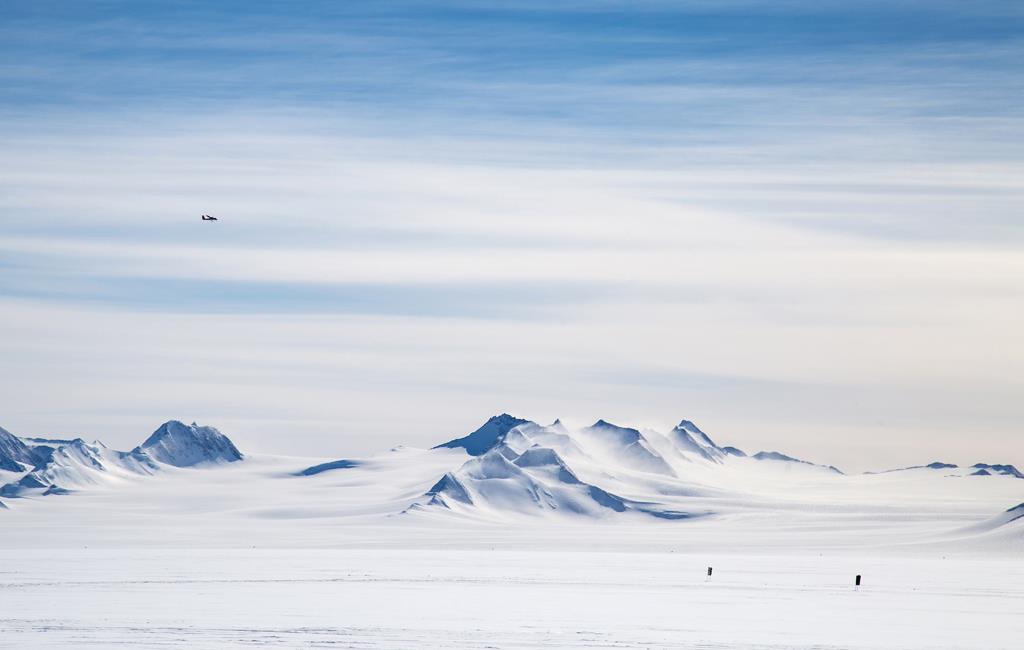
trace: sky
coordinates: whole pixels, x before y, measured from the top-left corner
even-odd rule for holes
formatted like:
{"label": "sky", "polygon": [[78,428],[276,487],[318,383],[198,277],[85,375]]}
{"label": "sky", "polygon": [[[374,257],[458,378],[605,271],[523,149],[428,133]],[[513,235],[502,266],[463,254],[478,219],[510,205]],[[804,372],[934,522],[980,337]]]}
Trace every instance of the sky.
{"label": "sky", "polygon": [[0,30],[0,425],[19,435],[76,435],[129,449],[169,418],[215,425],[248,451],[331,457],[364,455],[400,444],[426,446],[465,434],[496,412],[581,425],[597,420],[664,429],[690,418],[722,444],[773,450],[858,471],[941,461],[1024,463],[1024,8],[1019,2],[779,0],[534,2],[60,2],[7,0]]}

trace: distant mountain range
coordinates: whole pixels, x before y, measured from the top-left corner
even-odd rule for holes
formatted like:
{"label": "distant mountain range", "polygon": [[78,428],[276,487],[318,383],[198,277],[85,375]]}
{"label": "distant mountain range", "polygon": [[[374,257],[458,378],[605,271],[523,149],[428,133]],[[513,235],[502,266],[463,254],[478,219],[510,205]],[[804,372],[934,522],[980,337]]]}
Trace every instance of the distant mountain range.
{"label": "distant mountain range", "polygon": [[[845,476],[836,466],[816,464],[775,451],[762,451],[749,455],[736,447],[720,446],[690,420],[683,420],[668,433],[623,427],[601,420],[588,427],[571,431],[558,421],[546,426],[506,414],[493,417],[471,434],[442,444],[435,448],[462,448],[472,457],[460,467],[443,475],[412,509],[442,508],[466,512],[470,510],[531,512],[537,509],[594,515],[603,510],[640,512],[660,518],[679,519],[705,514],[685,509],[686,497],[713,495],[715,482],[704,480],[716,466],[724,471],[751,470],[753,465],[774,466],[776,470]],[[1024,478],[1012,465],[978,464],[970,468],[969,476],[1003,475]],[[920,467],[964,475],[955,464],[933,463]],[[625,494],[655,494],[665,498],[656,500],[629,499]]]}
{"label": "distant mountain range", "polygon": [[[595,518],[627,513],[663,519],[686,519],[714,513],[706,504],[733,499],[742,492],[756,490],[760,482],[785,480],[798,487],[802,481],[851,480],[835,466],[815,464],[774,450],[748,454],[735,447],[719,445],[691,421],[683,420],[669,432],[635,429],[600,420],[586,427],[571,430],[559,421],[544,425],[504,413],[491,418],[475,431],[419,453],[440,455],[429,465],[450,464],[398,511],[406,513],[450,512],[468,516],[504,514],[551,514]],[[231,440],[215,428],[171,420],[163,424],[140,445],[129,451],[115,451],[96,441],[18,437],[0,427],[0,497],[8,500],[70,494],[97,486],[116,485],[120,479],[152,476],[173,468],[212,468],[245,460]],[[935,462],[876,474],[901,472],[916,476],[921,472],[950,477],[1024,478],[1013,465],[980,463],[962,468],[950,463]],[[308,466],[293,473],[306,480],[336,472],[365,471],[381,461],[341,459]]]}
{"label": "distant mountain range", "polygon": [[229,439],[214,428],[169,421],[161,426],[140,445],[130,451],[115,451],[98,441],[90,444],[79,438],[71,440],[34,438],[19,438],[0,427],[0,467],[7,471],[20,474],[17,479],[0,487],[0,496],[9,498],[39,495],[68,494],[75,490],[101,484],[119,476],[134,475],[153,475],[165,466],[189,467],[239,461],[244,457]]}

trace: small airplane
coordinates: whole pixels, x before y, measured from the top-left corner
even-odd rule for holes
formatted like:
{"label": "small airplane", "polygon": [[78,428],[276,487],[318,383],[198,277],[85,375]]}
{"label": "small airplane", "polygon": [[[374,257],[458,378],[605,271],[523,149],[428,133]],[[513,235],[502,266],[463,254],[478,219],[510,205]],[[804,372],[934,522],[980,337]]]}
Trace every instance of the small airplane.
{"label": "small airplane", "polygon": [[201,220],[206,221],[216,221],[219,219],[218,218],[210,216],[210,215],[203,214],[202,216],[201,214]]}

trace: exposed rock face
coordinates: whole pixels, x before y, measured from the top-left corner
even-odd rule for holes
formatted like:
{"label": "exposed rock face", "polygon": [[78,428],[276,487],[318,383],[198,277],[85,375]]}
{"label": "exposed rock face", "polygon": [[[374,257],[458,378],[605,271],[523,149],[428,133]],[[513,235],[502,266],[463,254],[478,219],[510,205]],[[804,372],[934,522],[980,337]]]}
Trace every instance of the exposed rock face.
{"label": "exposed rock face", "polygon": [[21,439],[0,427],[0,470],[16,472],[21,472],[34,466],[38,460],[37,453],[33,448],[25,444]]}
{"label": "exposed rock face", "polygon": [[464,448],[470,455],[477,456],[482,455],[492,448],[513,428],[528,421],[505,413],[492,417],[478,429],[467,436],[449,441],[436,446],[435,448]]}

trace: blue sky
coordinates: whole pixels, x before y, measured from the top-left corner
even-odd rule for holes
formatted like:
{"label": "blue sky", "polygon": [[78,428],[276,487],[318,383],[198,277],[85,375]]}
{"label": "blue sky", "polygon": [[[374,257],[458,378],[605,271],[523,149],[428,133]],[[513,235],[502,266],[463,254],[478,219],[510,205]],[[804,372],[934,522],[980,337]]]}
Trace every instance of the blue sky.
{"label": "blue sky", "polygon": [[[0,31],[0,276],[3,427],[22,433],[78,433],[129,446],[167,417],[208,420],[257,450],[356,454],[401,442],[424,444],[474,428],[477,421],[504,409],[530,418],[607,419],[664,427],[685,416],[740,447],[766,446],[851,466],[941,460],[1024,462],[1019,445],[1024,280],[1022,210],[1024,10],[1015,2],[726,2],[318,3],[8,2]],[[214,225],[197,221],[206,211],[223,217]]]}

